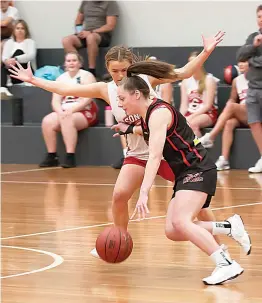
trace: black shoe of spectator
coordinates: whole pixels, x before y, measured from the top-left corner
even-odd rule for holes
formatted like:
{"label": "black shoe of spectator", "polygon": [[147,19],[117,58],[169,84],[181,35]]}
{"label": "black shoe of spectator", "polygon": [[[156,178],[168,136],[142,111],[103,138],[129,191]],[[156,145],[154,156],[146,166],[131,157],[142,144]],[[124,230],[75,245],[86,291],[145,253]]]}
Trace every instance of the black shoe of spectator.
{"label": "black shoe of spectator", "polygon": [[116,163],[111,165],[111,167],[113,167],[115,169],[121,169],[121,167],[122,167],[124,162],[124,158],[121,158],[121,159],[116,162]]}
{"label": "black shoe of spectator", "polygon": [[71,168],[76,167],[76,163],[74,154],[67,154],[64,162],[61,166],[64,168]]}
{"label": "black shoe of spectator", "polygon": [[56,156],[52,156],[54,155],[47,154],[45,158],[39,165],[39,167],[55,167],[59,166],[59,164],[58,157]]}

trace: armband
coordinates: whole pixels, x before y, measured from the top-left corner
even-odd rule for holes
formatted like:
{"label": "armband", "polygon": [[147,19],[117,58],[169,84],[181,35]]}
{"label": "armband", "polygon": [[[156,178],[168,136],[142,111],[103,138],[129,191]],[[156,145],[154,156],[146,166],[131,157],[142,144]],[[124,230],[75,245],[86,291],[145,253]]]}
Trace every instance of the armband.
{"label": "armband", "polygon": [[125,132],[119,131],[118,133],[121,135],[125,135],[133,133],[131,134],[133,134],[134,125],[129,125],[129,126],[126,130]]}

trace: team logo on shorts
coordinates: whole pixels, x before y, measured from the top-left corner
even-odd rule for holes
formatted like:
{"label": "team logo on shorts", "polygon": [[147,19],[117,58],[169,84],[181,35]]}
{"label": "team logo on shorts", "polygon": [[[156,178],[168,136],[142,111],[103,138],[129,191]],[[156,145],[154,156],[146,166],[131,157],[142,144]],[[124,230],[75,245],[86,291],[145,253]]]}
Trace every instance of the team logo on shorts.
{"label": "team logo on shorts", "polygon": [[202,172],[194,174],[188,174],[183,180],[183,184],[191,182],[191,183],[196,182],[201,182],[203,181]]}

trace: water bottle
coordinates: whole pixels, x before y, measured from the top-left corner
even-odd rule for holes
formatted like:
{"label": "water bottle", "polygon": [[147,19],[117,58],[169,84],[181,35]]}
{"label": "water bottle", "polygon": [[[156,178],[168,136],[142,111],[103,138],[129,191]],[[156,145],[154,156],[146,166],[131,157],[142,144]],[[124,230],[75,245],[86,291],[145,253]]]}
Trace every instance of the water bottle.
{"label": "water bottle", "polygon": [[23,99],[21,98],[14,98],[16,99],[12,99],[12,124],[15,125],[23,125]]}
{"label": "water bottle", "polygon": [[112,112],[111,106],[106,106],[105,109],[105,123],[106,127],[111,127],[114,123],[114,118]]}

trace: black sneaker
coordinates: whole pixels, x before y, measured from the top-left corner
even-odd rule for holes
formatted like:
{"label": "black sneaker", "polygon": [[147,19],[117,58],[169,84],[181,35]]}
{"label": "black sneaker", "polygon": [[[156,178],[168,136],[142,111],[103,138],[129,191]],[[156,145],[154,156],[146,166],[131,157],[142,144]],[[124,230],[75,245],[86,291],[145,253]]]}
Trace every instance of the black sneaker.
{"label": "black sneaker", "polygon": [[71,168],[76,167],[76,165],[75,156],[73,155],[66,155],[64,163],[60,165],[64,168]]}
{"label": "black sneaker", "polygon": [[123,165],[124,161],[124,158],[121,158],[121,159],[116,162],[116,163],[111,165],[112,168],[117,169],[121,169]]}
{"label": "black sneaker", "polygon": [[39,167],[55,167],[59,166],[58,156],[57,158],[57,156],[53,157],[55,156],[50,156],[48,153],[45,158],[39,165]]}

